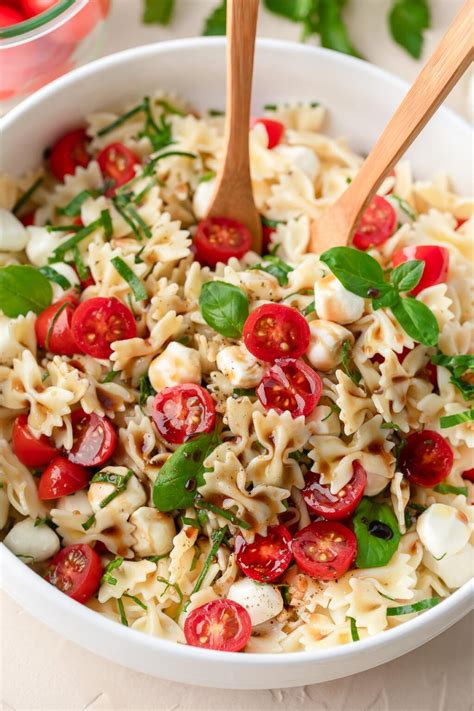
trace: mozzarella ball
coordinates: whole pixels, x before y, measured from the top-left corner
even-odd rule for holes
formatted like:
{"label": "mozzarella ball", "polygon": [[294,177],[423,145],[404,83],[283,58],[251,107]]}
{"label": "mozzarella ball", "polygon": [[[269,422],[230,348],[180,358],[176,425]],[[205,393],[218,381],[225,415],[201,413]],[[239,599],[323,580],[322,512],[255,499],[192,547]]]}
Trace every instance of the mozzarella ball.
{"label": "mozzarella ball", "polygon": [[70,288],[79,287],[80,281],[76,271],[69,265],[62,262],[56,262],[49,265],[53,269],[68,280],[71,286],[64,290],[59,284],[52,282],[51,283],[53,290],[53,302],[61,299]]}
{"label": "mozzarella ball", "polygon": [[193,201],[193,210],[197,218],[199,219],[203,218],[206,214],[216,187],[216,179],[212,179],[210,180],[199,183],[194,194]]}
{"label": "mozzarella ball", "polygon": [[169,552],[173,547],[173,539],[176,534],[176,529],[173,517],[167,514],[160,512],[156,509],[151,507],[142,506],[133,513],[129,520],[136,527],[133,533],[136,542],[132,546],[136,554],[142,557],[154,555],[163,555]]}
{"label": "mozzarella ball", "polygon": [[230,588],[227,597],[232,600],[242,605],[249,613],[253,626],[261,624],[277,616],[283,610],[283,599],[279,589],[267,584],[258,584],[253,580],[246,577],[233,584]]}
{"label": "mozzarella ball", "polygon": [[341,325],[333,322],[320,319],[309,322],[310,332],[310,343],[307,351],[305,355],[314,368],[324,371],[328,371],[335,368],[341,361],[343,343],[348,339],[352,344],[354,341],[354,337],[352,333]]}
{"label": "mozzarella ball", "polygon": [[317,315],[322,319],[336,322],[340,324],[347,324],[358,320],[363,315],[365,302],[363,298],[346,290],[339,280],[333,274],[328,274],[315,282],[314,289],[315,304]]}
{"label": "mozzarella ball", "polygon": [[92,510],[88,498],[88,493],[83,489],[72,494],[62,497],[57,501],[56,508],[62,511],[66,511],[74,513],[78,513],[89,516],[92,512]]}
{"label": "mozzarella ball", "polygon": [[467,519],[464,513],[453,507],[445,504],[435,503],[428,507],[417,520],[417,532],[424,547],[433,557],[438,558],[455,554],[465,547],[470,537],[470,531]]}
{"label": "mozzarella ball", "polygon": [[60,547],[60,541],[58,535],[46,524],[40,525],[35,527],[34,519],[28,518],[14,525],[5,538],[3,542],[14,554],[25,558],[26,562],[34,562],[29,560],[30,557],[36,562],[41,562],[47,560],[57,553]]}
{"label": "mozzarella ball", "polygon": [[[114,498],[102,509],[101,504],[109,495],[116,491],[116,487],[112,484],[105,482],[95,482],[91,483],[88,493],[88,500],[93,512],[96,513],[104,509],[111,513],[115,513],[119,514],[124,513],[130,514],[141,506],[146,503],[146,493],[137,477],[134,475],[129,479],[125,490]],[[129,470],[125,467],[116,467],[112,466],[104,469],[103,472],[118,474],[122,476],[126,475]]]}
{"label": "mozzarella ball", "polygon": [[320,170],[320,163],[318,158],[312,150],[304,146],[294,146],[280,145],[272,150],[288,159],[291,168],[297,168],[303,172],[312,181],[314,181]]}
{"label": "mozzarella ball", "polygon": [[0,531],[4,528],[6,524],[8,519],[9,509],[9,500],[6,492],[3,486],[0,490]]}
{"label": "mozzarella ball", "polygon": [[426,552],[423,558],[423,561],[427,568],[437,574],[449,589],[456,589],[460,587],[470,580],[474,574],[474,546],[468,543],[464,548],[455,554],[443,557],[437,561],[433,556]]}
{"label": "mozzarella ball", "polygon": [[17,217],[12,213],[4,208],[0,208],[0,251],[12,251],[14,252],[21,251],[25,248],[28,241],[28,234],[25,227]]}
{"label": "mozzarella ball", "polygon": [[391,205],[395,211],[397,223],[398,225],[402,225],[410,223],[417,217],[413,218],[414,211],[410,204],[403,200],[399,199],[397,200],[394,196],[388,195],[384,197]]}
{"label": "mozzarella ball", "polygon": [[233,387],[250,388],[257,386],[264,374],[264,368],[244,346],[230,346],[220,351],[217,356],[216,361],[218,369],[227,377]]}
{"label": "mozzarella ball", "polygon": [[60,244],[63,239],[62,233],[48,232],[45,227],[31,226],[27,227],[28,237],[28,242],[26,246],[26,253],[29,260],[34,266],[44,266],[48,264],[48,259],[52,253]]}
{"label": "mozzarella ball", "polygon": [[185,346],[176,342],[171,342],[162,353],[153,360],[149,367],[148,376],[154,389],[158,392],[167,387],[187,383],[194,383],[199,384],[201,381],[201,371],[199,354],[197,350]]}

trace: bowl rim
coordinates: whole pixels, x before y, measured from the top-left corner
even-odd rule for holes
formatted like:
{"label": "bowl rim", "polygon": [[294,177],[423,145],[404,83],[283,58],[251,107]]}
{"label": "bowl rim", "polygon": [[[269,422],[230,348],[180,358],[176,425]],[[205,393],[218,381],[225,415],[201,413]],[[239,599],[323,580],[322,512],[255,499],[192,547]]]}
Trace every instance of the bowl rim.
{"label": "bowl rim", "polygon": [[[36,604],[23,603],[25,596],[19,592],[18,580],[23,579],[28,592],[28,600],[37,603],[41,598],[55,604],[65,614],[88,627],[91,631],[100,632],[117,641],[152,653],[161,652],[186,657],[197,662],[220,662],[224,659],[241,667],[271,664],[276,668],[298,666],[303,662],[325,663],[337,660],[343,661],[357,654],[396,645],[396,641],[432,629],[431,638],[449,626],[449,622],[440,628],[435,622],[439,619],[447,620],[454,609],[461,612],[458,618],[465,615],[472,608],[474,587],[472,579],[452,593],[438,605],[424,612],[413,619],[360,641],[355,645],[349,644],[323,649],[275,653],[250,653],[222,652],[194,647],[147,634],[120,624],[93,610],[76,602],[56,589],[9,551],[2,543],[0,547],[1,576],[4,589],[32,614],[43,620]],[[2,131],[7,131],[16,121],[52,96],[95,74],[137,58],[141,59],[153,55],[202,47],[225,47],[225,37],[177,39],[130,48],[93,61],[55,80],[24,100],[0,120]],[[302,56],[315,53],[327,58],[333,63],[349,68],[355,63],[363,66],[367,74],[405,92],[409,89],[409,84],[386,70],[359,59],[330,50],[277,39],[262,38],[257,40],[257,46],[272,51],[286,51]],[[437,110],[456,123],[463,132],[469,128],[469,123],[445,105]],[[12,575],[6,580],[7,568]]]}

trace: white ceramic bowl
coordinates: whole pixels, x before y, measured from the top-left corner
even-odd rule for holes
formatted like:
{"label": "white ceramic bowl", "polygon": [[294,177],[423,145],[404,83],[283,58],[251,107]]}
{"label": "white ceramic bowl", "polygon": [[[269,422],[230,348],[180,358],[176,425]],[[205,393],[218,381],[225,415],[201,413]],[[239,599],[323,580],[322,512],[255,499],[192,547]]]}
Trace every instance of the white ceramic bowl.
{"label": "white ceramic bowl", "polygon": [[[465,615],[472,604],[473,589],[467,584],[442,603],[413,620],[372,638],[341,647],[312,652],[272,655],[221,653],[174,644],[121,626],[71,600],[39,577],[1,545],[0,562],[4,587],[24,608],[60,633],[94,652],[131,668],[166,679],[213,687],[250,689],[287,687],[329,680],[359,672],[391,660],[419,646],[449,627]],[[177,91],[200,108],[223,108],[225,88],[225,45],[221,38],[173,41],[129,50],[92,63],[63,77],[23,102],[3,120],[2,169],[18,174],[35,167],[41,159],[43,149],[65,130],[74,126],[88,112],[112,106],[120,107],[157,88]],[[336,53],[281,41],[265,40],[259,42],[255,61],[254,106],[257,114],[264,104],[292,100],[317,100],[330,108],[330,134],[347,136],[354,149],[366,153],[407,90],[406,84],[367,63]],[[468,125],[450,111],[441,109],[409,152],[416,177],[429,177],[445,169],[453,177],[456,188],[466,193],[471,191],[471,166],[468,148],[471,138]]]}

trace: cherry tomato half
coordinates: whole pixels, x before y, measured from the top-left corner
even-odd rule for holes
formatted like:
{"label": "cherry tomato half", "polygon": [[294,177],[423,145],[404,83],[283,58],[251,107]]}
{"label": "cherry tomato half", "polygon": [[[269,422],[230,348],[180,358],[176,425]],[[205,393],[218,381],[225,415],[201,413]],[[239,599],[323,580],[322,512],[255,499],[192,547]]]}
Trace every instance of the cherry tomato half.
{"label": "cherry tomato half", "polygon": [[353,478],[336,494],[332,494],[329,486],[320,483],[320,478],[318,474],[311,474],[306,477],[306,485],[302,492],[304,500],[310,509],[318,515],[323,517],[328,520],[342,520],[348,517],[352,511],[356,508],[362,498],[367,481],[367,476],[365,470],[358,462],[353,462]]}
{"label": "cherry tomato half", "polygon": [[250,617],[246,609],[238,603],[228,599],[215,599],[191,611],[184,622],[184,632],[186,640],[189,645],[222,651],[237,652],[245,647],[250,637],[252,626]]}
{"label": "cherry tomato half", "polygon": [[399,463],[401,470],[408,478],[412,482],[420,486],[433,487],[445,479],[450,473],[453,464],[454,454],[446,439],[436,432],[428,430],[423,430],[412,434],[406,439],[399,458]]}
{"label": "cherry tomato half", "polygon": [[419,245],[406,247],[395,252],[392,257],[393,268],[407,261],[414,260],[420,260],[425,262],[424,270],[420,281],[414,289],[410,293],[414,295],[429,287],[446,281],[449,268],[449,252],[446,248],[432,245]]}
{"label": "cherry tomato half", "polygon": [[80,350],[73,336],[71,326],[73,315],[77,306],[77,299],[69,294],[52,304],[39,314],[35,322],[35,331],[38,344],[39,347],[52,353],[63,355],[72,355],[79,352]]}
{"label": "cherry tomato half", "polygon": [[243,340],[248,350],[257,358],[268,362],[272,362],[280,358],[298,358],[307,350],[310,338],[310,330],[306,319],[294,308],[279,304],[269,303],[258,307],[251,313],[244,324],[243,333]]}
{"label": "cherry tomato half", "polygon": [[30,226],[35,224],[35,211],[33,210],[24,215],[19,218],[22,223],[25,227]]}
{"label": "cherry tomato half", "polygon": [[33,468],[41,467],[49,463],[52,458],[56,456],[57,452],[56,448],[51,444],[49,438],[42,434],[39,439],[34,437],[28,425],[27,416],[23,414],[18,416],[14,423],[12,433],[12,447],[14,452],[17,457],[25,466]]}
{"label": "cherry tomato half", "polygon": [[285,411],[289,411],[293,417],[306,416],[312,412],[318,403],[321,395],[322,383],[318,374],[302,360],[289,358],[277,360],[269,371],[263,377],[256,391],[258,397],[263,406],[268,410],[273,409],[280,414]]}
{"label": "cherry tomato half", "polygon": [[474,468],[470,468],[472,469],[467,470],[462,473],[462,478],[474,483]]}
{"label": "cherry tomato half", "polygon": [[217,217],[202,219],[198,224],[193,242],[196,252],[196,259],[202,264],[213,267],[219,262],[227,263],[231,257],[241,258],[244,254],[250,250],[252,242],[252,236],[248,228],[235,220]]}
{"label": "cherry tomato half", "polygon": [[247,543],[243,537],[238,535],[235,541],[235,549],[237,557],[237,563],[246,576],[261,582],[271,582],[280,576],[288,567],[292,558],[292,553],[291,549],[292,537],[285,526],[281,525],[268,526],[266,537],[256,534],[253,543]]}
{"label": "cherry tomato half", "polygon": [[310,524],[298,532],[293,539],[293,553],[298,566],[303,572],[319,580],[327,581],[339,578],[349,569],[357,554],[357,541],[355,535],[349,528],[338,522],[317,521]]}
{"label": "cherry tomato half", "polygon": [[209,432],[214,428],[215,420],[215,405],[208,391],[200,385],[194,384],[185,384],[166,388],[156,395],[153,403],[152,416],[158,431],[167,442],[179,444],[183,443],[186,439],[195,434]]}
{"label": "cherry tomato half", "polygon": [[395,211],[392,205],[383,197],[376,195],[363,213],[361,220],[353,237],[353,246],[360,250],[366,250],[372,247],[382,245],[395,231],[397,220]]}
{"label": "cherry tomato half", "polygon": [[4,28],[23,22],[26,18],[19,10],[14,8],[7,5],[1,4],[0,7],[0,28]]}
{"label": "cherry tomato half", "polygon": [[261,124],[265,127],[268,139],[267,148],[271,149],[275,147],[280,143],[285,131],[284,125],[280,122],[272,119],[264,118],[256,118],[251,121],[251,128],[257,124]]}
{"label": "cherry tomato half", "polygon": [[64,180],[65,175],[70,174],[74,174],[78,166],[85,167],[89,164],[91,157],[87,150],[87,147],[91,139],[87,136],[85,129],[81,128],[69,132],[64,135],[55,143],[50,152],[49,159],[49,167],[54,176],[60,181]]}
{"label": "cherry tomato half", "polygon": [[461,218],[456,220],[456,225],[455,230],[458,230],[466,221],[467,223],[467,219],[463,219]]}
{"label": "cherry tomato half", "polygon": [[71,324],[73,337],[82,351],[88,355],[98,358],[108,358],[112,352],[111,345],[114,341],[129,339],[135,337],[137,332],[136,325],[132,312],[116,298],[95,297],[82,302],[74,312]]}
{"label": "cherry tomato half", "polygon": [[268,253],[269,245],[270,247],[272,237],[275,232],[275,228],[271,227],[267,225],[262,225],[262,254]]}
{"label": "cherry tomato half", "polygon": [[74,544],[61,549],[54,557],[48,567],[45,579],[60,590],[76,601],[83,603],[87,602],[98,590],[103,571],[99,556],[88,544]]}
{"label": "cherry tomato half", "polygon": [[94,413],[87,414],[80,409],[73,412],[71,418],[73,430],[73,446],[68,455],[69,461],[87,467],[96,467],[105,463],[113,454],[117,445],[117,436],[114,428],[108,417],[102,417]]}
{"label": "cherry tomato half", "polygon": [[102,174],[105,180],[111,181],[112,185],[105,193],[109,197],[114,195],[117,188],[129,182],[135,175],[135,165],[139,164],[140,160],[138,156],[124,145],[120,143],[114,143],[107,146],[101,151],[97,157],[97,161],[101,169]]}
{"label": "cherry tomato half", "polygon": [[40,479],[38,489],[39,498],[43,500],[49,500],[54,499],[71,494],[84,488],[88,485],[91,474],[87,469],[82,466],[73,463],[63,457],[55,457],[46,468],[43,472]]}

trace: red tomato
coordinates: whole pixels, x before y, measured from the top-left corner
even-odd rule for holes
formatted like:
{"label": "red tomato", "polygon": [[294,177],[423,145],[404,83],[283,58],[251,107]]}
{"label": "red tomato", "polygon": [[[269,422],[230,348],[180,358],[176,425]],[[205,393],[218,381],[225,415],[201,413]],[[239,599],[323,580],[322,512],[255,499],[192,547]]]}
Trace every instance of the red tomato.
{"label": "red tomato", "polygon": [[54,499],[71,494],[87,486],[90,478],[90,472],[82,466],[73,463],[63,457],[55,457],[46,468],[43,472],[40,479],[38,490],[39,498],[43,500],[49,500]]}
{"label": "red tomato", "polygon": [[64,180],[65,175],[70,174],[74,174],[78,166],[86,167],[92,158],[86,149],[91,139],[87,135],[85,129],[81,128],[69,132],[64,135],[55,143],[50,152],[49,159],[49,167],[54,176],[60,181]]}
{"label": "red tomato", "polygon": [[358,462],[353,462],[353,478],[336,494],[332,494],[329,486],[320,483],[320,478],[318,474],[311,474],[306,477],[306,485],[302,492],[305,502],[312,511],[328,520],[342,520],[348,517],[357,506],[362,498],[367,481],[367,476],[365,470]]}
{"label": "red tomato", "polygon": [[35,224],[35,211],[32,211],[28,213],[19,218],[22,223],[25,227],[30,226]]}
{"label": "red tomato", "polygon": [[280,576],[288,567],[292,558],[291,546],[292,538],[286,527],[280,524],[268,527],[266,537],[256,534],[253,543],[247,543],[241,535],[237,536],[235,542],[235,550],[237,558],[237,563],[246,576],[261,582],[271,582]]}
{"label": "red tomato", "polygon": [[78,303],[74,296],[67,295],[58,301],[52,304],[42,312],[38,316],[35,323],[35,330],[38,346],[47,351],[61,355],[72,355],[81,351],[74,339],[71,328],[72,319]]}
{"label": "red tomato", "polygon": [[263,377],[256,391],[258,397],[263,406],[268,410],[273,409],[280,414],[285,411],[289,411],[294,418],[302,415],[307,416],[313,411],[320,399],[322,388],[322,383],[318,374],[302,360],[289,358],[277,360],[269,371]]}
{"label": "red tomato", "polygon": [[231,257],[241,258],[251,248],[252,236],[248,228],[237,221],[226,218],[212,217],[201,220],[198,224],[193,242],[196,252],[196,259],[201,263],[213,267],[219,262],[227,263]]}
{"label": "red tomato", "polygon": [[449,252],[446,248],[432,245],[426,246],[410,246],[396,251],[392,257],[393,268],[407,261],[414,260],[420,260],[425,262],[424,270],[420,282],[410,293],[414,295],[429,287],[446,281],[449,268]]}
{"label": "red tomato", "polygon": [[266,118],[256,118],[251,121],[251,128],[257,124],[261,124],[265,127],[268,139],[268,149],[271,149],[275,147],[280,143],[282,138],[284,134],[285,128],[281,122],[274,120]]}
{"label": "red tomato", "polygon": [[88,355],[98,358],[108,358],[112,352],[111,345],[114,341],[129,339],[135,337],[137,332],[136,325],[132,312],[116,298],[95,297],[82,302],[74,312],[71,325],[73,336],[80,348]]}
{"label": "red tomato", "polygon": [[153,403],[152,416],[158,431],[167,442],[178,444],[182,443],[191,436],[200,433],[210,432],[214,428],[215,420],[215,405],[207,390],[199,385],[195,384],[185,384],[166,388],[156,395]]}
{"label": "red tomato", "polygon": [[466,221],[467,223],[467,219],[463,219],[461,218],[456,220],[456,228],[454,229],[458,230]]}
{"label": "red tomato", "polygon": [[257,358],[271,363],[280,358],[298,358],[307,350],[310,338],[310,330],[306,319],[294,308],[279,304],[269,303],[256,308],[246,320],[243,330],[243,339],[248,350]]}
{"label": "red tomato", "polygon": [[246,609],[238,603],[228,599],[215,599],[191,611],[184,622],[184,632],[186,640],[189,645],[222,651],[237,652],[245,647],[250,637],[252,626],[250,617]]}
{"label": "red tomato", "polygon": [[450,473],[454,458],[452,449],[444,437],[436,432],[428,430],[424,430],[412,434],[406,439],[399,458],[399,464],[402,472],[408,477],[410,481],[420,486],[433,487],[445,479]]}
{"label": "red tomato", "polygon": [[350,568],[357,554],[357,541],[355,535],[350,529],[338,522],[315,521],[296,533],[293,542],[293,553],[298,566],[303,572],[319,580],[327,581],[339,578]]}
{"label": "red tomato", "polygon": [[140,164],[140,158],[123,144],[119,143],[114,143],[105,147],[97,156],[97,161],[101,169],[103,177],[107,181],[111,181],[111,186],[105,193],[108,197],[115,195],[116,189],[130,181],[135,175],[135,165]]}
{"label": "red tomato", "polygon": [[474,483],[474,468],[470,468],[472,469],[467,470],[462,473],[462,478]]}
{"label": "red tomato", "polygon": [[26,415],[19,415],[14,422],[12,434],[12,447],[14,452],[17,457],[25,466],[33,468],[41,467],[49,463],[53,457],[57,454],[56,448],[51,444],[49,439],[44,434],[38,439],[34,437],[28,425]]}
{"label": "red tomato", "polygon": [[380,246],[394,233],[396,226],[397,220],[395,211],[391,204],[383,197],[376,195],[364,212],[357,229],[353,237],[353,246],[364,251],[374,246]]}
{"label": "red tomato", "polygon": [[76,601],[83,603],[87,602],[98,590],[103,571],[99,556],[88,544],[74,544],[61,549],[53,558],[48,568],[45,579],[60,590]]}
{"label": "red tomato", "polygon": [[22,22],[26,19],[24,15],[18,10],[14,8],[7,5],[1,4],[0,7],[0,28],[8,27]]}
{"label": "red tomato", "polygon": [[88,414],[80,409],[73,412],[71,418],[73,430],[73,446],[68,455],[69,461],[87,467],[98,467],[105,463],[113,454],[117,445],[117,436],[114,428],[108,417],[102,417],[94,413]]}
{"label": "red tomato", "polygon": [[274,228],[267,225],[262,225],[262,254],[267,253],[271,242],[272,236],[276,230]]}
{"label": "red tomato", "polygon": [[48,10],[53,6],[57,4],[58,0],[20,0],[21,6],[26,17],[30,18]]}

